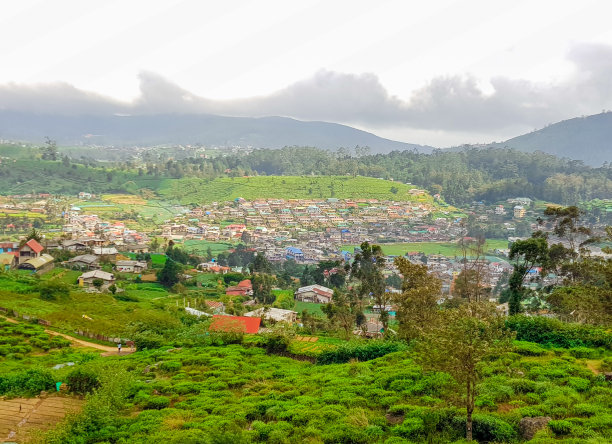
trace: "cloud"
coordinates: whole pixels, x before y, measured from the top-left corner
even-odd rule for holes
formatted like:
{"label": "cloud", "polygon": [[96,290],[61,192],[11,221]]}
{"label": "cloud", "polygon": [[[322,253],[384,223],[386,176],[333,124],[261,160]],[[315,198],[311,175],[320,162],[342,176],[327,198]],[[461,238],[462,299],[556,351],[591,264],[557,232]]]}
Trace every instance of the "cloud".
{"label": "cloud", "polygon": [[351,74],[323,71],[267,96],[221,101],[199,97],[154,73],[144,72],[140,75],[140,96],[131,103],[122,102],[93,93],[83,91],[65,83],[29,86],[17,84],[0,85],[0,109],[68,114],[100,114],[121,113],[144,114],[175,113],[201,113],[237,116],[287,116],[305,120],[322,120],[349,124],[375,129],[411,128],[417,130],[431,131],[500,133],[509,128],[534,128],[563,119],[583,114],[592,114],[612,107],[612,45],[581,44],[572,47],[567,58],[575,67],[574,75],[562,82],[546,84],[500,76],[489,79],[494,91],[487,94],[479,88],[477,79],[471,75],[436,77],[406,100],[390,95],[375,74]]}

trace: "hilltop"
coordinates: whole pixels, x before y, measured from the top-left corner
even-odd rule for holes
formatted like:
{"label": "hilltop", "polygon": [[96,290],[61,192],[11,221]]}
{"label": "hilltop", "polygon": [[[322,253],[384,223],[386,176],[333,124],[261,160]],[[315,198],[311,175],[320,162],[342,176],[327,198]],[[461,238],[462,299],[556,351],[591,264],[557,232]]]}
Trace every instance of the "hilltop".
{"label": "hilltop", "polygon": [[281,148],[285,146],[313,146],[324,149],[351,148],[358,146],[369,146],[374,153],[382,153],[398,150],[410,150],[415,149],[430,153],[431,147],[400,142],[382,138],[370,133],[340,124],[315,121],[309,122],[283,117],[246,118],[199,114],[124,115],[92,116],[83,115],[75,116],[36,114],[11,111],[0,111],[0,138],[40,143],[48,136],[63,145],[139,146],[171,144],[200,144],[210,146],[237,146],[259,148]]}
{"label": "hilltop", "polygon": [[612,160],[612,111],[600,114],[570,119],[556,123],[539,130],[510,139],[498,145],[505,146],[528,152],[541,151],[553,154],[557,156],[580,160],[592,166],[599,166]]}
{"label": "hilltop", "polygon": [[165,198],[179,201],[184,204],[231,201],[237,198],[252,200],[260,198],[303,199],[325,199],[329,198],[348,199],[371,199],[405,201],[416,200],[433,203],[433,199],[429,194],[424,192],[418,196],[410,193],[415,187],[397,182],[366,177],[330,176],[256,176],[254,177],[221,177],[211,180],[195,178],[188,178],[164,181],[159,193]]}

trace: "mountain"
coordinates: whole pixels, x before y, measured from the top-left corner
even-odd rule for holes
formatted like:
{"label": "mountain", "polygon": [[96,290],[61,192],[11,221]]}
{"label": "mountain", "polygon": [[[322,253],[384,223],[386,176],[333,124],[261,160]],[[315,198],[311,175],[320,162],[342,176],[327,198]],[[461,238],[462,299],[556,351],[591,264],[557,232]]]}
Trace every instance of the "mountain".
{"label": "mountain", "polygon": [[612,111],[600,114],[566,120],[546,127],[540,130],[519,136],[498,144],[523,151],[532,152],[537,150],[573,159],[582,160],[587,164],[594,166],[601,166],[603,162],[612,162]]}
{"label": "mountain", "polygon": [[28,113],[9,111],[0,111],[0,138],[40,143],[47,136],[63,145],[75,145],[88,144],[121,146],[175,144],[201,144],[211,146],[251,146],[257,148],[280,148],[284,146],[310,146],[326,149],[335,149],[341,147],[370,146],[372,153],[386,153],[391,151],[416,149],[422,152],[431,152],[431,147],[405,143],[382,138],[370,133],[344,125],[324,122],[306,122],[284,117],[251,118],[196,114],[182,114],[113,116],[72,116]]}

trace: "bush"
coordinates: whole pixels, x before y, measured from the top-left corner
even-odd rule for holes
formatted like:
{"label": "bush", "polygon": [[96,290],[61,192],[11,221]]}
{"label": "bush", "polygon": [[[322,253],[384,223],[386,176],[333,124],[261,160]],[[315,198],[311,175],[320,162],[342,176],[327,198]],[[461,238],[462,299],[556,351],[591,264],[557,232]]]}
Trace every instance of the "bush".
{"label": "bush", "polygon": [[145,332],[140,333],[135,335],[133,339],[134,344],[137,350],[141,351],[146,349],[151,350],[159,348],[165,345],[165,340],[163,336],[150,332]]}
{"label": "bush", "polygon": [[343,344],[336,349],[323,351],[317,358],[317,364],[325,365],[327,364],[346,363],[353,359],[361,361],[366,361],[381,357],[387,354],[399,351],[406,347],[402,344],[397,342],[379,341],[372,341],[368,342],[350,342]]}
{"label": "bush", "polygon": [[50,372],[43,370],[28,370],[19,373],[0,376],[0,395],[9,394],[19,396],[36,396],[42,391],[55,389],[55,381]]}
{"label": "bush", "polygon": [[393,429],[395,433],[403,437],[408,438],[416,438],[424,432],[425,428],[424,423],[422,419],[417,417],[411,417],[405,419],[403,423]]}
{"label": "bush", "polygon": [[524,356],[541,356],[547,353],[548,350],[542,347],[537,344],[532,342],[522,341],[516,341],[515,340],[513,344],[516,352],[517,353]]}
{"label": "bush", "polygon": [[67,384],[71,392],[79,394],[83,394],[90,393],[101,385],[97,376],[94,372],[78,368],[69,373],[66,378]]}
{"label": "bush", "polygon": [[174,372],[176,372],[180,370],[182,366],[181,362],[177,361],[165,361],[167,362],[162,362],[159,366],[161,370],[169,373]]}
{"label": "bush", "polygon": [[600,350],[584,347],[575,347],[569,349],[570,355],[576,358],[581,359],[594,359],[600,356]]}
{"label": "bush", "polygon": [[155,396],[147,399],[144,408],[148,410],[160,410],[169,407],[170,401],[169,397],[161,396]]}
{"label": "bush", "polygon": [[516,340],[527,341],[567,348],[576,347],[604,347],[608,349],[612,348],[612,335],[601,328],[597,328],[580,324],[565,323],[559,320],[541,317],[530,317],[522,315],[518,315],[507,318],[506,324],[509,328],[517,332]]}
{"label": "bush", "polygon": [[552,430],[555,435],[567,435],[571,433],[573,427],[572,423],[566,420],[553,420],[548,423],[548,427]]}
{"label": "bush", "polygon": [[[496,416],[480,414],[473,414],[473,436],[476,441],[510,442],[516,438],[516,433],[513,427],[509,424]],[[466,416],[456,416],[453,421],[456,428],[462,427],[464,435],[465,437],[466,420]]]}
{"label": "bush", "polygon": [[44,281],[39,284],[39,290],[40,298],[44,300],[51,301],[55,300],[68,298],[70,294],[70,289],[68,285],[56,279],[52,280]]}

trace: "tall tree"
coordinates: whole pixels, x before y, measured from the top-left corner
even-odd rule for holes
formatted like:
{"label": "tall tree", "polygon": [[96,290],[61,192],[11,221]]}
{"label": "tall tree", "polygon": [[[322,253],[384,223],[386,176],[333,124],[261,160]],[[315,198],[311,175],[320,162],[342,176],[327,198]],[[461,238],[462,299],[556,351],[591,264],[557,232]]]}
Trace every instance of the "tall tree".
{"label": "tall tree", "polygon": [[439,321],[424,331],[423,339],[417,343],[418,359],[425,368],[448,372],[464,389],[463,405],[465,406],[467,415],[466,424],[466,437],[467,441],[472,441],[472,415],[474,410],[477,391],[477,384],[482,376],[480,364],[490,357],[508,350],[511,343],[512,335],[510,331],[505,328],[504,318],[497,313],[493,304],[485,303],[468,302],[455,309],[441,311]]}
{"label": "tall tree", "polygon": [[399,336],[410,341],[421,337],[425,328],[435,323],[438,312],[438,300],[441,294],[441,284],[440,280],[429,274],[427,266],[420,264],[414,264],[405,258],[399,257],[395,259],[395,263],[402,276],[401,294],[393,294],[393,301],[397,307],[397,319],[399,323]]}
{"label": "tall tree", "polygon": [[158,282],[169,289],[171,287],[180,281],[180,273],[182,269],[179,263],[168,257],[164,266],[157,274]]}
{"label": "tall tree", "polygon": [[546,239],[539,237],[535,237],[529,239],[517,241],[511,245],[509,259],[515,261],[513,265],[514,269],[512,274],[509,279],[509,310],[510,314],[515,314],[521,312],[521,304],[525,291],[523,285],[525,278],[532,269],[538,264],[542,265],[546,268],[548,265],[548,247]]}
{"label": "tall tree", "polygon": [[356,288],[356,292],[362,305],[365,298],[371,298],[380,311],[380,319],[386,335],[389,320],[388,307],[391,301],[392,294],[386,291],[386,283],[383,275],[383,271],[385,267],[385,258],[380,246],[376,245],[371,245],[367,242],[363,242],[360,247],[361,251],[356,254],[350,270],[350,277],[359,281],[359,285]]}
{"label": "tall tree", "polygon": [[336,288],[333,293],[331,303],[327,304],[322,307],[323,312],[326,314],[329,320],[338,325],[344,330],[346,338],[350,339],[356,320],[356,316],[357,306],[348,294]]}

